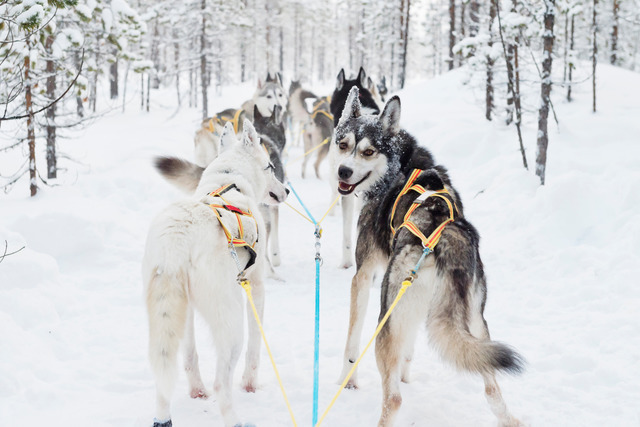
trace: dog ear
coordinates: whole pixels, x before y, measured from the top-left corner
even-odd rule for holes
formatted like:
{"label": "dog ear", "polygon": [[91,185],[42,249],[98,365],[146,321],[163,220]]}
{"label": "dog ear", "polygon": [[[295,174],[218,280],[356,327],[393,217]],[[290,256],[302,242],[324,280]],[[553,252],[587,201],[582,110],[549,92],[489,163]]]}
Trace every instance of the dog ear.
{"label": "dog ear", "polygon": [[340,118],[338,125],[339,126],[351,118],[357,118],[361,116],[361,104],[359,98],[359,90],[357,86],[353,86],[350,91]]}
{"label": "dog ear", "polygon": [[250,149],[259,146],[259,138],[255,129],[253,125],[250,121],[245,119],[243,126],[243,133],[242,142],[244,147]]}
{"label": "dog ear", "polygon": [[372,81],[371,77],[367,77],[367,85],[366,87],[371,91],[375,90],[375,86],[373,80]]}
{"label": "dog ear", "polygon": [[344,85],[345,77],[344,69],[341,69],[337,77],[336,86],[336,90],[340,90],[342,89]]}
{"label": "dog ear", "polygon": [[367,78],[366,73],[363,67],[360,67],[359,73],[357,79],[360,83],[361,87],[366,88],[367,86]]}
{"label": "dog ear", "polygon": [[272,114],[270,118],[271,121],[277,125],[279,125],[281,121],[281,114],[282,107],[279,105],[275,105]]}
{"label": "dog ear", "polygon": [[275,80],[280,84],[278,85],[283,86],[282,74],[280,72],[276,72],[278,73],[275,73]]}
{"label": "dog ear", "polygon": [[273,81],[271,76],[270,72],[268,72],[267,77],[265,82],[267,82],[265,83],[271,82]]}
{"label": "dog ear", "polygon": [[237,142],[237,140],[233,126],[231,122],[226,122],[221,134],[220,139],[220,153],[234,146]]}
{"label": "dog ear", "polygon": [[257,89],[262,89],[263,87],[263,83],[261,79],[259,77],[258,80]]}
{"label": "dog ear", "polygon": [[263,118],[262,114],[261,114],[257,105],[254,105],[253,117],[254,121],[254,122]]}
{"label": "dog ear", "polygon": [[382,125],[383,132],[388,133],[394,135],[398,133],[400,129],[400,124],[399,126],[401,111],[401,105],[399,97],[396,95],[391,98],[387,103],[382,113],[380,114],[379,119]]}

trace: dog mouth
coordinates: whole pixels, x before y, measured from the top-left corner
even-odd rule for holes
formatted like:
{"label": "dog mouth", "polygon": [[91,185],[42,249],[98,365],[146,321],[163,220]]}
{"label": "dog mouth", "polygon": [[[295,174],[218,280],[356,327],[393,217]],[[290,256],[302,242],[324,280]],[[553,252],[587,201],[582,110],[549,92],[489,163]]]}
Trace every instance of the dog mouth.
{"label": "dog mouth", "polygon": [[338,184],[338,192],[343,195],[347,195],[352,193],[359,184],[360,184],[370,176],[371,172],[368,172],[361,180],[354,184],[349,184],[343,181],[339,181]]}

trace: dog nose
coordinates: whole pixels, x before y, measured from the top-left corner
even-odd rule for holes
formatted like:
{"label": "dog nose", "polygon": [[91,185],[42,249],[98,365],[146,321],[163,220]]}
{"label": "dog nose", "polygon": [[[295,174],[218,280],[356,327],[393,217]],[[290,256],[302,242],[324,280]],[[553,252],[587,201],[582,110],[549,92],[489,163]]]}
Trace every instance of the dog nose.
{"label": "dog nose", "polygon": [[288,196],[290,192],[291,191],[287,188],[285,188],[285,191]]}
{"label": "dog nose", "polygon": [[341,179],[345,180],[351,177],[353,173],[353,170],[349,168],[344,166],[340,166],[338,170],[338,174]]}

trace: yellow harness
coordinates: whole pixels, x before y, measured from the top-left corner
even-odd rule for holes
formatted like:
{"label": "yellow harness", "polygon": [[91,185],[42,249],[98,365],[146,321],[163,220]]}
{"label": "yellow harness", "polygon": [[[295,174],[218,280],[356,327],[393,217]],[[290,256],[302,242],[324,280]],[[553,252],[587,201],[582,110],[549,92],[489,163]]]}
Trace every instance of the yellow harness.
{"label": "yellow harness", "polygon": [[243,111],[242,109],[238,109],[234,115],[233,119],[229,119],[220,115],[213,116],[209,121],[208,126],[210,132],[215,133],[215,124],[220,124],[218,125],[223,126],[228,122],[233,123],[234,131],[237,135],[239,124],[239,118]]}
{"label": "yellow harness", "polygon": [[313,109],[311,116],[311,120],[314,120],[315,118],[318,114],[322,114],[329,118],[332,122],[333,120],[333,116],[330,112],[323,109],[320,109],[326,104],[330,106],[331,98],[331,96],[327,96],[329,97],[324,97],[320,99],[320,101]]}
{"label": "yellow harness", "polygon": [[[446,189],[439,190],[426,194],[427,191],[420,184],[413,184],[423,171],[420,169],[414,169],[395,201],[391,212],[390,225],[392,236],[395,236],[396,232],[404,227],[421,240],[423,247],[432,251],[439,241],[445,226],[454,221],[454,209],[459,214],[457,207],[449,198],[445,197],[444,194],[451,196]],[[427,198],[432,196],[441,198],[446,202],[449,209],[449,218],[440,224],[427,238],[410,218],[415,209],[423,203]],[[414,200],[411,206],[407,211],[403,219],[403,223],[396,229],[393,225],[393,221],[398,203],[401,197],[411,191],[417,191],[421,196]]]}
{"label": "yellow harness", "polygon": [[[228,184],[208,194],[210,197],[219,198],[223,201],[223,204],[217,204],[213,203],[208,205],[214,212],[220,224],[227,239],[230,248],[234,249],[239,246],[244,247],[249,251],[250,259],[244,269],[245,270],[254,264],[257,256],[255,249],[258,238],[253,244],[249,244],[244,238],[244,228],[242,222],[241,216],[245,216],[251,218],[256,224],[256,234],[258,230],[257,223],[253,215],[250,211],[245,211],[230,204],[222,197],[223,193],[237,187],[233,184]],[[223,209],[236,215],[238,226],[238,238],[234,237],[227,227],[224,225],[219,209]]]}

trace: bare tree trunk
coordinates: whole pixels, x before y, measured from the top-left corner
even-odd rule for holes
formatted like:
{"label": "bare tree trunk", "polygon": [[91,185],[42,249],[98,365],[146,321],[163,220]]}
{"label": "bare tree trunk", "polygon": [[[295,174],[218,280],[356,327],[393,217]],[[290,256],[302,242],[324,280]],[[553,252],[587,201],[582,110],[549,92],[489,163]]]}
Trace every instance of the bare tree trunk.
{"label": "bare tree trunk", "polygon": [[178,105],[180,108],[181,104],[180,79],[180,44],[178,40],[179,34],[178,36],[178,31],[174,29],[173,33],[174,43],[174,66],[175,72],[176,92]]}
{"label": "bare tree trunk", "polygon": [[110,99],[117,99],[118,95],[118,65],[117,48],[113,47],[114,62],[110,64]]}
{"label": "bare tree trunk", "polygon": [[144,98],[145,93],[144,88],[144,74],[145,73],[141,72],[141,80],[140,85],[141,83],[140,90],[141,98],[141,102],[140,107],[141,105],[141,111],[145,110],[144,109],[144,104],[145,96]]}
{"label": "bare tree trunk", "polygon": [[[151,45],[151,59],[154,65],[155,72],[153,74],[153,81],[152,85],[153,89],[158,89],[160,85],[159,75],[161,67],[160,55],[159,51],[160,37],[158,26],[158,18],[156,17],[153,22],[154,27],[152,40]],[[151,71],[148,75],[151,76]],[[150,88],[146,89],[149,90]]]}
{"label": "bare tree trunk", "polygon": [[[573,60],[574,59],[570,59],[568,66],[568,70],[567,93],[567,101],[570,102],[572,101],[571,95],[572,89],[572,71],[574,67]],[[570,42],[570,52],[573,57],[574,41],[575,19],[575,15],[572,14],[571,19]]]}
{"label": "bare tree trunk", "polygon": [[[29,162],[30,184],[30,194],[33,198],[37,193],[37,182],[36,178],[37,174],[36,166],[35,145],[35,125],[32,101],[32,85],[30,73],[31,71],[31,64],[30,53],[24,58],[24,73],[25,95],[25,103],[27,116],[27,136],[29,151]],[[29,36],[26,40],[27,49],[30,51],[31,46]]]}
{"label": "bare tree trunk", "polygon": [[469,11],[470,24],[469,27],[469,33],[470,37],[476,37],[479,31],[479,4],[478,0],[470,0]]}
{"label": "bare tree trunk", "polygon": [[[494,60],[490,53],[486,58],[487,63],[486,80],[486,89],[485,116],[487,120],[491,121],[494,102],[493,72]],[[493,34],[492,29],[496,14],[496,0],[491,0],[490,8],[489,37],[488,47],[490,52],[493,45]]]}
{"label": "bare tree trunk", "polygon": [[465,38],[466,36],[466,11],[468,0],[461,0],[460,15],[460,24],[459,39],[461,40]]}
{"label": "bare tree trunk", "polygon": [[[515,106],[516,118],[515,123],[518,135],[520,149],[524,167],[528,169],[527,161],[522,139],[521,126],[521,110],[519,86],[518,55],[518,39],[516,38],[515,43],[509,42],[508,48],[505,45],[501,17],[499,8],[495,8],[498,19],[501,42],[506,59],[508,82],[508,104],[512,104]],[[513,109],[508,107],[508,125],[513,119]],[[512,12],[514,12],[516,7],[516,0],[512,4]]]}
{"label": "bare tree trunk", "polygon": [[127,61],[125,70],[125,74],[123,80],[123,87],[122,106],[122,110],[123,114],[125,112],[126,100],[127,86],[128,76],[130,68],[130,63],[131,62]]}
{"label": "bare tree trunk", "polygon": [[401,0],[402,4],[401,8],[401,12],[400,29],[401,30],[400,37],[402,45],[400,66],[399,75],[399,85],[400,89],[404,88],[406,75],[407,61],[408,36],[409,28],[410,6],[410,0]]}
{"label": "bare tree trunk", "polygon": [[[282,75],[284,68],[284,39],[283,28],[282,24],[280,24],[279,35],[279,71]],[[282,12],[280,11],[279,15],[279,19],[282,19]],[[320,72],[322,75],[322,67],[323,63],[321,63],[320,66],[321,68]],[[324,49],[322,51],[324,54]]]}
{"label": "bare tree trunk", "polygon": [[613,25],[611,35],[611,56],[610,61],[612,65],[617,65],[617,48],[618,42],[619,20],[619,0],[613,0]]}
{"label": "bare tree trunk", "polygon": [[206,46],[206,0],[202,0],[201,4],[202,24],[200,40],[200,71],[202,98],[202,119],[205,120],[208,116],[207,81],[207,69]]}
{"label": "bare tree trunk", "polygon": [[293,76],[294,80],[299,79],[299,75],[298,66],[300,58],[299,51],[300,40],[299,17],[299,4],[295,2],[294,7],[294,46],[293,69]]}
{"label": "bare tree trunk", "polygon": [[[84,109],[83,100],[81,96],[81,95],[76,92],[76,112],[79,117],[82,118],[84,117]],[[80,60],[79,53],[76,51],[74,54],[74,62],[77,70],[80,68]]]}
{"label": "bare tree trunk", "polygon": [[[56,126],[55,122],[56,114],[56,105],[55,103],[46,110],[46,128],[47,138],[46,149],[47,171],[47,178],[57,178],[56,138]],[[46,85],[47,98],[49,102],[53,102],[56,98],[55,94],[56,86],[56,74],[55,63],[53,59],[52,47],[54,39],[50,33],[45,40],[45,48],[48,57],[46,61],[46,65],[45,69],[47,74]]]}
{"label": "bare tree trunk", "polygon": [[593,0],[593,18],[592,22],[593,40],[592,70],[592,81],[593,103],[593,112],[596,112],[596,77],[597,55],[598,51],[597,46],[597,0]]}
{"label": "bare tree trunk", "polygon": [[456,37],[455,36],[455,0],[449,0],[449,16],[450,20],[449,37],[449,64],[448,69],[451,70],[454,68],[454,59],[453,48],[455,44]]}
{"label": "bare tree trunk", "polygon": [[147,82],[146,101],[146,112],[149,112],[150,110],[150,100],[151,80],[151,73],[147,73]]}
{"label": "bare tree trunk", "polygon": [[536,165],[536,175],[540,177],[541,185],[545,185],[546,162],[547,158],[548,138],[547,122],[550,105],[550,96],[552,84],[551,77],[553,44],[555,39],[554,30],[555,0],[545,0],[545,9],[544,20],[545,30],[543,34],[543,43],[544,49],[542,67],[541,100],[541,106],[539,111],[538,128]]}

